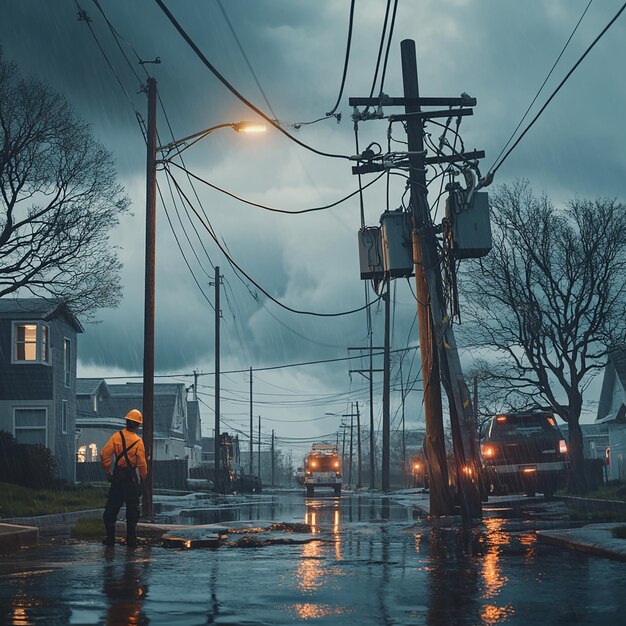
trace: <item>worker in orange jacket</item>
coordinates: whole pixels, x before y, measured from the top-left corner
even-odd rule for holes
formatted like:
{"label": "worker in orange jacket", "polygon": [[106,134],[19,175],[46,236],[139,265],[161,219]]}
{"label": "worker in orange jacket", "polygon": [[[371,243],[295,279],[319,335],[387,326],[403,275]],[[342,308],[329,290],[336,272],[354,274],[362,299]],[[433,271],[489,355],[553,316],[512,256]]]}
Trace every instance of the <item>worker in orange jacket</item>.
{"label": "worker in orange jacket", "polygon": [[115,545],[115,524],[121,505],[126,504],[126,518],[127,528],[126,538],[128,547],[133,547],[137,545],[136,528],[140,513],[139,506],[141,491],[141,480],[145,480],[147,473],[147,465],[144,444],[137,432],[143,421],[141,412],[133,408],[126,416],[126,427],[112,435],[101,451],[101,463],[111,484],[103,516],[106,532],[106,537],[102,542],[109,547]]}

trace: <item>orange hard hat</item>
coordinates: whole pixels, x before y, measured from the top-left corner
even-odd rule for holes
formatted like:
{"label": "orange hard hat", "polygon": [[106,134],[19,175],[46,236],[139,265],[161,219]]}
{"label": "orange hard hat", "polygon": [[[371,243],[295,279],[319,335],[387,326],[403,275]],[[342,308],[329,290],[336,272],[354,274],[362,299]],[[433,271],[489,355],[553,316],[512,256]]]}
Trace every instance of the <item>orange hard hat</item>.
{"label": "orange hard hat", "polygon": [[124,419],[128,420],[139,423],[139,424],[143,424],[143,419],[142,414],[139,410],[135,409],[131,409],[128,413]]}

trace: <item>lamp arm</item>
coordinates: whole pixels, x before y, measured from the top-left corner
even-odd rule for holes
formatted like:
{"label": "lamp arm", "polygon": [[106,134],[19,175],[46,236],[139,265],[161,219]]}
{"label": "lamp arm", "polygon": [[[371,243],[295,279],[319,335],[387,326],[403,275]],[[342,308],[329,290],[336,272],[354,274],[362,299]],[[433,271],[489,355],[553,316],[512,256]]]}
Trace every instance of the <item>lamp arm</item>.
{"label": "lamp arm", "polygon": [[178,151],[181,152],[196,143],[209,134],[216,130],[223,128],[235,128],[235,123],[224,123],[209,128],[190,135],[178,140],[169,143],[163,146],[157,147],[157,152],[164,152],[168,153],[179,146],[186,143],[190,140],[194,140]]}

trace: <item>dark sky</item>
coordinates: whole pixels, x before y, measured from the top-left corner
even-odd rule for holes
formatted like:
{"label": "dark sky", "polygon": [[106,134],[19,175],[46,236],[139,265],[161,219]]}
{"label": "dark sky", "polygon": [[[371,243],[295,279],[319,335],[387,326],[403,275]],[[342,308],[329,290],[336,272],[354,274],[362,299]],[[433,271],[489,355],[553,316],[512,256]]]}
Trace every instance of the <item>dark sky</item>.
{"label": "dark sky", "polygon": [[[119,177],[133,202],[132,213],[113,234],[123,262],[124,299],[119,309],[99,311],[100,324],[88,325],[79,345],[79,376],[108,376],[140,373],[143,353],[143,284],[145,149],[133,110],[145,115],[146,99],[93,1],[79,2],[126,92],[121,88],[72,0],[3,0],[0,12],[0,40],[5,58],[16,62],[23,73],[42,80],[65,95],[116,159]],[[482,170],[487,171],[538,89],[587,4],[587,0],[430,0],[400,0],[384,89],[389,95],[401,95],[400,40],[411,37],[417,44],[421,95],[457,96],[464,91],[479,99],[474,116],[464,119],[461,129],[467,148],[487,151]],[[315,318],[286,312],[243,283],[197,222],[172,204],[164,173],[158,178],[172,226],[205,296],[199,290],[183,260],[162,205],[158,205],[156,347],[156,373],[212,372],[213,368],[213,287],[213,263],[222,267],[222,366],[229,371],[348,356],[347,348],[367,343],[365,313],[339,318]],[[216,1],[168,1],[168,5],[208,58],[242,94],[286,125],[318,118],[331,108],[337,97],[345,49],[349,0],[221,0],[274,113],[270,111]],[[626,50],[625,22],[622,18],[597,45],[500,170],[496,184],[524,177],[559,204],[574,196],[623,196],[625,164],[623,114],[626,96],[622,64]],[[357,197],[329,211],[296,216],[264,212],[198,184],[197,190],[209,219],[239,265],[279,300],[293,308],[323,312],[341,311],[362,306],[364,287],[359,279],[356,236],[360,221]],[[185,164],[195,173],[242,196],[280,208],[298,209],[332,202],[357,189],[349,162],[316,156],[273,131],[252,137],[222,129],[188,150]],[[208,72],[152,0],[100,0],[136,72],[145,77],[132,48],[146,61],[160,56],[162,64],[145,66],[156,79],[167,117],[177,138],[225,122],[258,119]],[[367,398],[365,378],[347,371],[363,365],[343,363],[258,372],[255,412],[269,419],[309,419],[348,412],[350,401]],[[343,122],[328,121],[291,131],[304,142],[330,153],[353,154],[355,149],[348,97],[369,94],[386,3],[381,0],[358,0],[346,89],[339,107]],[[537,103],[542,102],[622,4],[616,0],[593,3]],[[396,281],[392,347],[400,348],[416,344],[415,303],[406,281]],[[223,409],[233,425],[245,424],[247,409],[247,374],[228,374],[221,385],[226,388]],[[329,417],[297,426],[275,423],[287,437],[336,432],[339,417]],[[383,180],[365,192],[365,221],[375,225],[386,204]],[[386,141],[386,122],[361,124],[361,144]],[[421,393],[410,395],[406,418],[411,425],[420,419]],[[382,341],[383,316],[380,307],[373,307],[374,345]],[[404,378],[417,376],[419,359],[410,352],[403,363]],[[163,111],[159,109],[158,129],[162,144],[172,140]],[[397,207],[404,187],[400,179],[391,181],[391,208]],[[212,386],[202,398],[212,406]],[[399,395],[394,394],[392,414],[398,409]],[[396,378],[400,359],[394,358],[393,371]],[[214,384],[208,375],[201,384]]]}

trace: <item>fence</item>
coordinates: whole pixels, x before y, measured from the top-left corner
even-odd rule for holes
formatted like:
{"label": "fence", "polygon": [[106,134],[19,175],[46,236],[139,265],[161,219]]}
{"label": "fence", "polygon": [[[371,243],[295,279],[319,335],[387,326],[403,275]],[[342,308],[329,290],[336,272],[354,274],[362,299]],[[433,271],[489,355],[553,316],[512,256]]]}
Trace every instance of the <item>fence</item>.
{"label": "fence", "polygon": [[[152,463],[153,473],[153,486],[164,489],[168,489],[187,490],[188,465],[186,459],[179,460],[157,460]],[[82,463],[76,463],[76,482],[106,482],[106,476],[100,462],[84,462]]]}

